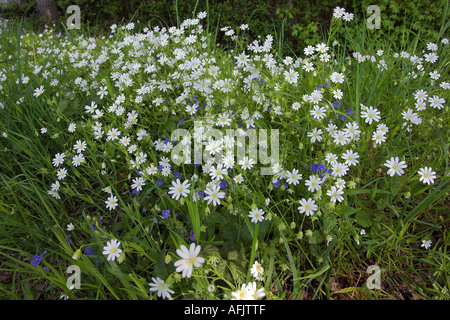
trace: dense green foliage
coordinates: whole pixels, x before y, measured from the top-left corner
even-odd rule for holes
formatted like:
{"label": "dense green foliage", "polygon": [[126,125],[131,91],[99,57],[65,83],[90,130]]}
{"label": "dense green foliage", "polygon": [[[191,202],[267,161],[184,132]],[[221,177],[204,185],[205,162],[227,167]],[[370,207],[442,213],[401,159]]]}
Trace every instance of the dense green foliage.
{"label": "dense green foliage", "polygon": [[[314,44],[325,37],[329,29],[329,18],[334,7],[340,6],[354,13],[358,23],[363,24],[371,13],[367,13],[367,8],[374,3],[369,0],[355,1],[343,0],[318,1],[308,0],[212,0],[184,1],[98,0],[58,0],[57,5],[61,18],[56,24],[56,29],[63,30],[69,15],[66,12],[67,7],[75,4],[81,8],[81,21],[91,32],[106,30],[112,23],[126,23],[132,21],[145,27],[149,23],[168,27],[180,24],[180,19],[193,16],[197,12],[208,11],[208,24],[213,27],[218,26],[238,26],[243,23],[249,24],[249,37],[254,39],[263,34],[273,34],[276,40],[282,41],[284,53],[299,55],[306,45]],[[375,3],[380,7],[382,28],[370,31],[376,39],[382,39],[393,33],[408,31],[407,37],[417,35],[435,42],[441,35],[441,29],[447,22],[443,8],[445,0],[424,0],[418,1],[396,0],[382,0]],[[23,16],[29,22],[43,25],[45,21],[40,20],[36,12],[34,0],[22,6],[12,5],[0,10],[0,16],[9,19],[17,19]],[[395,43],[397,50],[409,43],[409,38],[404,38]],[[218,42],[227,44],[227,38],[218,33]],[[353,37],[359,28],[352,28]]]}

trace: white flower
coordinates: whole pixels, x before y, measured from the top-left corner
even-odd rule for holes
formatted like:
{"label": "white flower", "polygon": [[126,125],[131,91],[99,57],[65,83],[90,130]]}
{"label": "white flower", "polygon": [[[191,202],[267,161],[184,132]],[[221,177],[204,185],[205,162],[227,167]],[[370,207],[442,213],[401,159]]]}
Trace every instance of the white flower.
{"label": "white flower", "polygon": [[262,209],[253,208],[255,209],[251,210],[248,216],[251,220],[252,223],[256,223],[260,222],[264,220],[264,214],[265,214]]}
{"label": "white flower", "polygon": [[64,161],[64,158],[67,156],[63,153],[57,153],[52,161],[52,163],[55,167],[59,167]]}
{"label": "white flower", "polygon": [[335,89],[337,90],[333,90],[333,97],[338,100],[341,100],[343,96],[343,92],[339,89]]}
{"label": "white flower", "polygon": [[158,297],[162,297],[163,299],[167,298],[170,299],[172,293],[173,295],[174,291],[170,290],[167,284],[163,280],[158,277],[156,278],[152,277],[152,279],[153,283],[149,283],[150,287],[151,285],[150,291],[157,291],[157,295]]}
{"label": "white flower", "polygon": [[107,141],[114,140],[115,140],[119,137],[121,133],[118,129],[114,128],[110,130],[107,133]]}
{"label": "white flower", "polygon": [[255,261],[251,269],[250,268],[251,275],[259,280],[261,276],[262,274],[263,276],[264,271],[263,267],[261,265],[258,261]]}
{"label": "white flower", "polygon": [[345,13],[345,9],[344,8],[336,7],[335,7],[333,11],[333,17],[337,18],[341,18],[344,14]]}
{"label": "white flower", "polygon": [[381,143],[386,141],[386,138],[385,133],[379,130],[378,130],[373,133],[372,140],[374,140],[376,144],[381,144]]}
{"label": "white flower", "polygon": [[326,109],[324,107],[320,107],[317,105],[315,105],[311,111],[310,109],[310,112],[314,119],[318,119],[319,120],[325,117],[326,115]]}
{"label": "white flower", "polygon": [[247,288],[246,284],[241,285],[241,289],[239,289],[236,291],[231,293],[234,298],[233,300],[254,300],[254,296],[253,296],[251,291]]}
{"label": "white flower", "polygon": [[433,95],[435,96],[429,98],[428,100],[430,104],[431,107],[436,108],[440,110],[440,109],[444,108],[445,99],[441,98],[440,99],[437,95]]}
{"label": "white flower", "polygon": [[239,164],[243,170],[251,169],[255,163],[256,162],[252,159],[247,158],[249,157],[244,157],[243,159],[239,161]]}
{"label": "white flower", "polygon": [[264,287],[257,289],[257,287],[256,282],[252,282],[248,284],[247,285],[246,287],[250,294],[253,298],[253,300],[259,300],[257,299],[262,298],[265,296]]}
{"label": "white flower", "polygon": [[70,231],[74,230],[74,225],[71,223],[70,222],[67,226],[67,230]]}
{"label": "white flower", "polygon": [[86,142],[81,140],[77,140],[76,144],[73,147],[74,150],[78,153],[82,153],[86,148]]}
{"label": "white flower", "polygon": [[299,212],[302,213],[306,213],[307,216],[312,216],[317,209],[317,205],[316,205],[314,200],[310,198],[307,201],[304,197],[303,199],[299,201],[300,205],[298,208]]}
{"label": "white flower", "polygon": [[353,13],[349,13],[345,12],[343,15],[343,20],[349,22],[347,21],[352,21],[354,19],[354,15]]}
{"label": "white flower", "polygon": [[57,175],[58,180],[60,180],[64,179],[67,175],[67,170],[64,168],[60,168],[62,169],[58,170]]}
{"label": "white flower", "polygon": [[143,186],[145,186],[145,179],[141,178],[143,177],[137,177],[139,178],[135,178],[132,180],[133,184],[131,185],[132,189],[137,190],[135,191],[139,192],[141,191]]}
{"label": "white flower", "polygon": [[222,199],[224,198],[226,194],[224,192],[220,192],[220,187],[217,185],[213,185],[213,186],[206,188],[205,193],[207,196],[203,199],[208,201],[207,205],[208,203],[209,205],[212,201],[214,206],[219,205],[220,205],[220,199]]}
{"label": "white flower", "polygon": [[395,176],[393,175],[398,174],[400,177],[404,172],[404,170],[403,169],[407,167],[405,160],[400,162],[398,157],[391,157],[391,159],[386,161],[386,162],[384,165],[389,168],[388,172],[387,173],[391,176]]}
{"label": "white flower", "polygon": [[108,255],[107,260],[108,261],[112,260],[113,261],[117,258],[119,258],[120,254],[122,251],[123,250],[119,249],[120,244],[121,243],[114,239],[110,241],[109,241],[105,247],[102,249],[104,250],[103,253],[104,255]]}
{"label": "white flower", "polygon": [[69,123],[68,130],[71,134],[72,133],[75,132],[76,126],[76,124],[75,123],[71,123],[70,125]]}
{"label": "white flower", "polygon": [[423,167],[425,168],[420,168],[420,170],[418,172],[421,177],[420,177],[419,181],[421,181],[429,185],[433,183],[434,183],[434,179],[436,178],[436,174],[431,167]]}
{"label": "white flower", "polygon": [[330,78],[330,80],[334,83],[343,83],[344,81],[344,75],[341,73],[333,72]]}
{"label": "white flower", "polygon": [[310,175],[308,180],[305,181],[305,186],[309,187],[308,188],[308,191],[313,192],[317,191],[321,189],[321,179],[318,177],[314,175]]}
{"label": "white flower", "polygon": [[213,284],[209,284],[207,288],[208,292],[214,292],[215,290],[215,286]]}
{"label": "white flower", "polygon": [[302,179],[302,174],[299,174],[297,169],[294,168],[291,173],[288,171],[286,172],[287,178],[286,182],[289,184],[293,184],[296,185],[298,184],[300,179]]}
{"label": "white flower", "polygon": [[172,198],[176,200],[179,200],[181,196],[185,197],[190,193],[189,189],[190,185],[188,180],[186,180],[181,184],[180,180],[178,178],[176,181],[172,181],[172,187],[169,187],[169,194],[172,194]]}
{"label": "white flower", "polygon": [[233,179],[236,183],[240,184],[242,183],[244,179],[243,180],[242,174],[238,174],[240,175],[236,175]]}
{"label": "white flower", "polygon": [[342,155],[342,159],[344,159],[346,164],[350,166],[355,165],[359,163],[359,161],[357,160],[359,157],[358,153],[354,153],[352,150],[348,150]]}
{"label": "white flower", "polygon": [[106,202],[105,200],[106,208],[110,210],[111,210],[115,209],[118,205],[118,200],[116,196],[112,195],[110,195],[110,198],[109,196]]}
{"label": "white flower", "polygon": [[223,164],[221,163],[219,163],[216,168],[214,168],[212,167],[209,173],[212,179],[215,180],[222,180],[224,175],[227,175],[227,171],[226,168],[223,168]]}
{"label": "white flower", "polygon": [[376,109],[371,106],[362,108],[363,110],[361,113],[361,118],[364,118],[366,123],[372,124],[373,121],[379,122],[380,118],[379,114],[381,113]]}
{"label": "white flower", "polygon": [[72,165],[76,167],[78,167],[80,164],[85,162],[85,159],[83,155],[82,154],[78,154],[74,156],[72,161]]}
{"label": "white flower", "polygon": [[426,248],[424,249],[429,249],[431,246],[432,241],[430,240],[422,240],[421,248],[422,247]]}
{"label": "white flower", "polygon": [[317,141],[322,141],[322,136],[321,136],[323,132],[321,129],[313,128],[312,132],[308,132],[307,135],[307,136],[311,138],[311,143],[313,143]]}
{"label": "white flower", "polygon": [[44,92],[44,88],[42,85],[38,88],[36,88],[34,94],[33,92],[33,96],[38,97]]}
{"label": "white flower", "polygon": [[275,174],[280,173],[278,172],[282,171],[282,167],[278,164],[280,163],[276,163],[272,168],[272,172]]}
{"label": "white flower", "polygon": [[327,195],[331,197],[331,201],[334,203],[336,203],[336,201],[340,202],[344,199],[342,196],[343,192],[344,193],[342,189],[335,187],[337,186],[332,186],[330,190],[327,191]]}
{"label": "white flower", "polygon": [[193,268],[194,266],[199,268],[205,260],[204,258],[198,256],[202,246],[196,246],[194,242],[190,246],[189,251],[186,246],[182,245],[181,244],[180,249],[177,249],[176,252],[182,259],[175,262],[174,265],[176,267],[176,272],[182,272],[182,277],[185,278],[185,277],[190,278],[192,274]]}
{"label": "white flower", "polygon": [[336,162],[332,164],[332,175],[336,177],[340,177],[345,176],[348,170],[348,164]]}

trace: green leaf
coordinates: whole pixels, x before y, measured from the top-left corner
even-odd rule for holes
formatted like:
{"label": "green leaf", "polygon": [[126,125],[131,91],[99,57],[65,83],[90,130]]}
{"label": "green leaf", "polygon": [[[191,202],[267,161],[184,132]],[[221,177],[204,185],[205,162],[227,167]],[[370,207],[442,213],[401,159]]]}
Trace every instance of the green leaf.
{"label": "green leaf", "polygon": [[369,227],[372,225],[372,221],[371,217],[368,213],[361,211],[360,211],[356,213],[355,217],[358,223],[364,227]]}
{"label": "green leaf", "polygon": [[330,233],[334,228],[337,223],[337,219],[335,215],[329,214],[325,214],[323,220],[324,230],[326,234]]}
{"label": "green leaf", "polygon": [[62,100],[58,102],[58,107],[62,114],[65,110],[68,106],[70,101],[68,100]]}
{"label": "green leaf", "polygon": [[324,240],[324,236],[322,235],[320,231],[316,230],[317,231],[314,231],[309,239],[309,243],[312,244],[316,244],[320,243]]}
{"label": "green leaf", "polygon": [[229,223],[225,225],[224,225],[221,231],[223,240],[236,241],[238,237],[238,231],[234,223]]}
{"label": "green leaf", "polygon": [[228,265],[229,269],[234,280],[238,283],[243,283],[245,280],[245,271],[243,267],[242,267],[238,264],[233,262],[229,262]]}

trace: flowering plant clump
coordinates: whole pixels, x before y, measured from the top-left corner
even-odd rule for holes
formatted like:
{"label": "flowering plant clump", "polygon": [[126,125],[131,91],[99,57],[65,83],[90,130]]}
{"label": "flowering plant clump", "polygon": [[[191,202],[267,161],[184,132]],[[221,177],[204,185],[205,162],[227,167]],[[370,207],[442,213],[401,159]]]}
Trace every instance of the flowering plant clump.
{"label": "flowering plant clump", "polygon": [[[2,143],[2,224],[14,229],[6,249],[30,253],[46,250],[46,274],[36,268],[43,255],[32,258],[33,271],[50,283],[48,293],[66,298],[195,299],[231,299],[242,300],[300,298],[312,287],[316,295],[332,299],[333,291],[320,289],[325,279],[342,277],[353,265],[359,272],[375,262],[388,270],[397,259],[412,258],[408,265],[427,263],[429,269],[440,273],[447,244],[445,198],[448,193],[448,103],[450,85],[445,71],[449,55],[448,39],[426,43],[424,50],[416,49],[417,41],[400,53],[376,41],[367,45],[335,38],[336,31],[356,27],[353,14],[338,6],[333,13],[329,38],[305,48],[302,57],[282,56],[277,50],[277,38],[269,34],[250,41],[245,33],[249,25],[220,27],[231,43],[226,49],[216,45],[205,27],[207,12],[202,12],[174,27],[148,26],[139,31],[134,24],[112,25],[107,36],[88,36],[82,33],[55,34],[51,28],[40,34],[23,33],[18,41],[8,29],[1,30],[0,94]],[[79,264],[84,275],[79,289],[65,287],[60,280],[70,264]],[[439,283],[425,270],[422,275],[434,285],[417,291],[425,295],[448,296],[448,283]],[[385,293],[364,291],[369,297],[378,298]],[[432,287],[445,289],[424,292]]]}

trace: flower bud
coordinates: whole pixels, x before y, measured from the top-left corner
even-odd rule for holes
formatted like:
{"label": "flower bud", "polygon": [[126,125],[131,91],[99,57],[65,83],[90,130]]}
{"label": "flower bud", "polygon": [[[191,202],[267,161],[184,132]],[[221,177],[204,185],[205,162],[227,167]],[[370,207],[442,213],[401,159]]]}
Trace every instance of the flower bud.
{"label": "flower bud", "polygon": [[74,256],[73,254],[72,259],[77,260],[78,260],[81,254],[81,249],[77,249],[79,250],[75,251]]}

